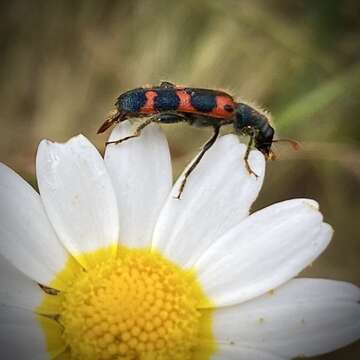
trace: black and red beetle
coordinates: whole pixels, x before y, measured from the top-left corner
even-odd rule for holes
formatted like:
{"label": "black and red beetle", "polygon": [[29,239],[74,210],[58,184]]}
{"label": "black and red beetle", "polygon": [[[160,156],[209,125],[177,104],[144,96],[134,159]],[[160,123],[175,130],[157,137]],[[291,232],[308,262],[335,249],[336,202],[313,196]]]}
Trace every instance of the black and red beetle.
{"label": "black and red beetle", "polygon": [[115,141],[110,141],[105,144],[117,144],[140,135],[142,129],[153,122],[166,123],[186,122],[193,126],[208,127],[213,127],[214,133],[211,138],[207,141],[191,166],[186,172],[177,197],[181,197],[187,178],[194,169],[206,152],[215,142],[219,134],[220,126],[232,124],[236,134],[249,136],[250,140],[244,158],[247,169],[250,174],[257,176],[252,170],[248,162],[250,150],[253,145],[264,154],[266,159],[273,159],[274,155],[270,148],[273,142],[274,130],[267,116],[248,104],[235,102],[232,96],[222,91],[207,89],[178,87],[168,82],[162,82],[160,86],[135,88],[120,95],[115,103],[116,112],[105,120],[97,133],[102,133],[112,125],[131,117],[149,117],[135,129],[134,134]]}

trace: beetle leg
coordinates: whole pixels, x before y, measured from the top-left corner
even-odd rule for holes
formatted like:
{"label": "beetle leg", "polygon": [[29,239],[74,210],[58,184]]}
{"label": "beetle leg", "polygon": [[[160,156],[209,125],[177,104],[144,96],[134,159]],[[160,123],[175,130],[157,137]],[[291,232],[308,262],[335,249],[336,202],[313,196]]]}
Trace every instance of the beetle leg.
{"label": "beetle leg", "polygon": [[118,144],[122,142],[132,138],[139,137],[141,133],[142,129],[143,129],[151,123],[153,122],[164,123],[173,123],[183,121],[185,121],[185,117],[181,115],[173,113],[161,113],[163,114],[158,114],[149,118],[148,118],[136,128],[134,134],[115,141],[109,141],[105,143],[105,145],[114,144]]}
{"label": "beetle leg", "polygon": [[220,128],[219,126],[213,126],[214,132],[211,138],[206,142],[201,151],[195,159],[191,166],[188,168],[184,175],[184,177],[181,183],[178,194],[175,198],[179,200],[183,191],[188,178],[191,173],[199,163],[202,158],[206,152],[207,151],[208,151],[215,142],[219,134]]}
{"label": "beetle leg", "polygon": [[255,138],[256,133],[257,132],[253,131],[249,134],[250,138],[245,154],[244,159],[246,168],[251,176],[251,174],[255,175],[256,178],[258,178],[258,176],[251,168],[248,160],[250,152],[251,149]]}
{"label": "beetle leg", "polygon": [[136,128],[134,133],[132,134],[134,135],[127,136],[118,140],[113,141],[109,141],[105,143],[106,146],[110,144],[119,144],[123,142],[132,138],[135,138],[140,136],[142,129],[143,129],[151,123],[154,122],[154,119],[155,118],[151,117],[147,119]]}
{"label": "beetle leg", "polygon": [[162,81],[160,85],[160,87],[165,88],[173,88],[177,87],[172,83],[167,81]]}

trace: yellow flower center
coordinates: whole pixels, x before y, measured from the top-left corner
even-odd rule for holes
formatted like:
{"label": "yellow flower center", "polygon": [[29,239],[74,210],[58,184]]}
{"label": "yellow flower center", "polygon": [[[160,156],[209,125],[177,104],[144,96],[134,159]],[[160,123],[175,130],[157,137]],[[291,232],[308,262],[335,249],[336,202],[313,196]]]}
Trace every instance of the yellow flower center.
{"label": "yellow flower center", "polygon": [[160,255],[146,250],[131,250],[122,248],[118,256],[99,263],[86,271],[80,273],[61,294],[60,309],[57,320],[63,327],[62,337],[71,359],[88,360],[111,359],[166,360],[209,359],[215,348],[211,328],[211,304],[202,291],[193,272],[183,270]]}

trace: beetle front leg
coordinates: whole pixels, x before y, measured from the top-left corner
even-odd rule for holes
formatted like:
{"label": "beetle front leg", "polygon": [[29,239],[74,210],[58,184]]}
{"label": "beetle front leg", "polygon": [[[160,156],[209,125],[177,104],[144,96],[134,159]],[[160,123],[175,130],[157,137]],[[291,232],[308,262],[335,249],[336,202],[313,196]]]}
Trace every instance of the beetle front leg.
{"label": "beetle front leg", "polygon": [[249,133],[250,138],[245,154],[244,159],[246,168],[251,176],[251,174],[255,175],[256,178],[258,178],[258,176],[251,168],[248,160],[250,153],[250,151],[254,142],[255,136],[256,136],[256,132],[255,131],[251,131],[250,135]]}

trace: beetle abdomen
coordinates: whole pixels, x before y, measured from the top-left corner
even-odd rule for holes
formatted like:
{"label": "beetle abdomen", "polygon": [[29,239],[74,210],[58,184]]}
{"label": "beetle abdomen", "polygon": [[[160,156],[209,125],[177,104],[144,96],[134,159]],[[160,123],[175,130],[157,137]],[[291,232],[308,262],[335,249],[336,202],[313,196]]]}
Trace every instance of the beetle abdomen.
{"label": "beetle abdomen", "polygon": [[161,112],[174,111],[184,113],[192,113],[201,115],[205,115],[216,118],[229,118],[232,114],[234,110],[234,102],[232,97],[226,93],[213,90],[193,88],[169,88],[156,87],[152,88],[138,88],[127,92],[119,96],[115,105],[119,111],[137,115],[149,115]]}

